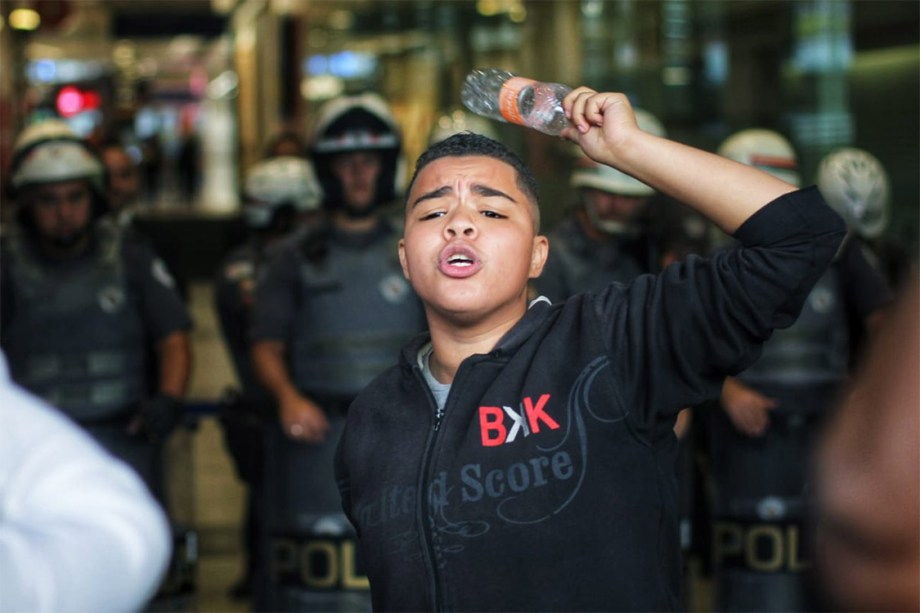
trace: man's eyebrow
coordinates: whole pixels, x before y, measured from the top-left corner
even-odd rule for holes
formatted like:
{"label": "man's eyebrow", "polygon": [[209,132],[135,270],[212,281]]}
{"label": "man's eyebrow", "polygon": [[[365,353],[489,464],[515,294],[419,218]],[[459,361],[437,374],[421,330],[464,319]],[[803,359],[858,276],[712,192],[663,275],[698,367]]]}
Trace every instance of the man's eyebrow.
{"label": "man's eyebrow", "polygon": [[449,186],[443,186],[441,187],[421,195],[410,204],[411,208],[413,208],[425,200],[434,199],[441,197],[451,192],[452,188]]}
{"label": "man's eyebrow", "polygon": [[473,191],[480,195],[490,197],[495,196],[504,198],[514,203],[518,202],[513,197],[499,190],[483,184],[475,184],[471,187]]}
{"label": "man's eyebrow", "polygon": [[[515,199],[506,193],[499,190],[483,184],[473,184],[470,189],[476,194],[487,197],[502,197],[514,203],[518,202]],[[434,199],[447,195],[453,191],[452,187],[446,185],[435,189],[420,196],[411,203],[410,208],[413,208],[425,200]]]}

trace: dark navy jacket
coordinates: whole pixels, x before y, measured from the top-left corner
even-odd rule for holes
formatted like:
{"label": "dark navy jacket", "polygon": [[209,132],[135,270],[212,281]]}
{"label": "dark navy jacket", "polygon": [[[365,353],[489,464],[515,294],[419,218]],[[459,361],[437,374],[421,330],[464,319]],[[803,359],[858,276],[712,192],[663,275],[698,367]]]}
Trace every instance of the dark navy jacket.
{"label": "dark navy jacket", "polygon": [[353,403],[338,451],[336,471],[345,511],[359,532],[361,560],[369,577],[375,610],[576,611],[623,610],[671,610],[681,608],[673,422],[680,408],[717,396],[725,374],[736,373],[752,362],[772,329],[793,323],[809,290],[828,265],[844,234],[844,225],[812,187],[780,198],[751,217],[735,234],[743,246],[709,260],[693,257],[656,275],[643,275],[629,285],[613,284],[599,294],[582,294],[555,306],[538,300],[489,354],[469,356],[457,371],[442,417],[436,418],[435,402],[423,379],[417,356],[427,334],[405,348],[400,364],[378,377]]}

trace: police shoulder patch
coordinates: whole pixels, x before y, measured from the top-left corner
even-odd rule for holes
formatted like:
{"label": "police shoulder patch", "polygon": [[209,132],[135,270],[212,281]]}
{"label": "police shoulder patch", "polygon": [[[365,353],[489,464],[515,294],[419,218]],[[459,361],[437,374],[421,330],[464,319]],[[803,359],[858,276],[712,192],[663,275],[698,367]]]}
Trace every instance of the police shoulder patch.
{"label": "police shoulder patch", "polygon": [[165,286],[171,288],[175,288],[175,282],[168,270],[164,262],[159,258],[155,258],[152,264],[151,271],[153,278]]}

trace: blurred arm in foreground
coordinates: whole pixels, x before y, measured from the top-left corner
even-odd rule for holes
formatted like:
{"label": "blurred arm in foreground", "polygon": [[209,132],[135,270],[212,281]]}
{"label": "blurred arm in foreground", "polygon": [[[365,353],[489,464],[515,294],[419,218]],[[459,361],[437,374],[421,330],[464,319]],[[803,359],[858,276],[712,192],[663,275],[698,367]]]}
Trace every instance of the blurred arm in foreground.
{"label": "blurred arm in foreground", "polygon": [[0,542],[0,611],[124,611],[141,609],[154,592],[162,578],[170,552],[170,537],[166,518],[138,476],[125,464],[107,453],[82,430],[57,411],[10,382],[4,357],[0,359]]}
{"label": "blurred arm in foreground", "polygon": [[920,611],[920,440],[920,387],[917,380],[920,364],[920,285],[916,282],[906,288],[873,342],[860,373],[825,432],[818,459],[819,517],[818,563],[825,590],[833,608],[860,611]]}

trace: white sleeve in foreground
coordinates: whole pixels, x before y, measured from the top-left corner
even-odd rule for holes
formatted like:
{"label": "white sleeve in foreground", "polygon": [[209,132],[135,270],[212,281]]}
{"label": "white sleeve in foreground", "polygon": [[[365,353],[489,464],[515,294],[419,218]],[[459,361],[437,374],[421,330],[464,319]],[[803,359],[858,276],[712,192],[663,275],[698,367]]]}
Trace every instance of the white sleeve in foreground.
{"label": "white sleeve in foreground", "polygon": [[167,518],[138,476],[126,465],[106,452],[85,433],[56,411],[8,382],[4,364],[0,364],[0,611],[128,611],[141,609],[159,585],[172,550]]}

